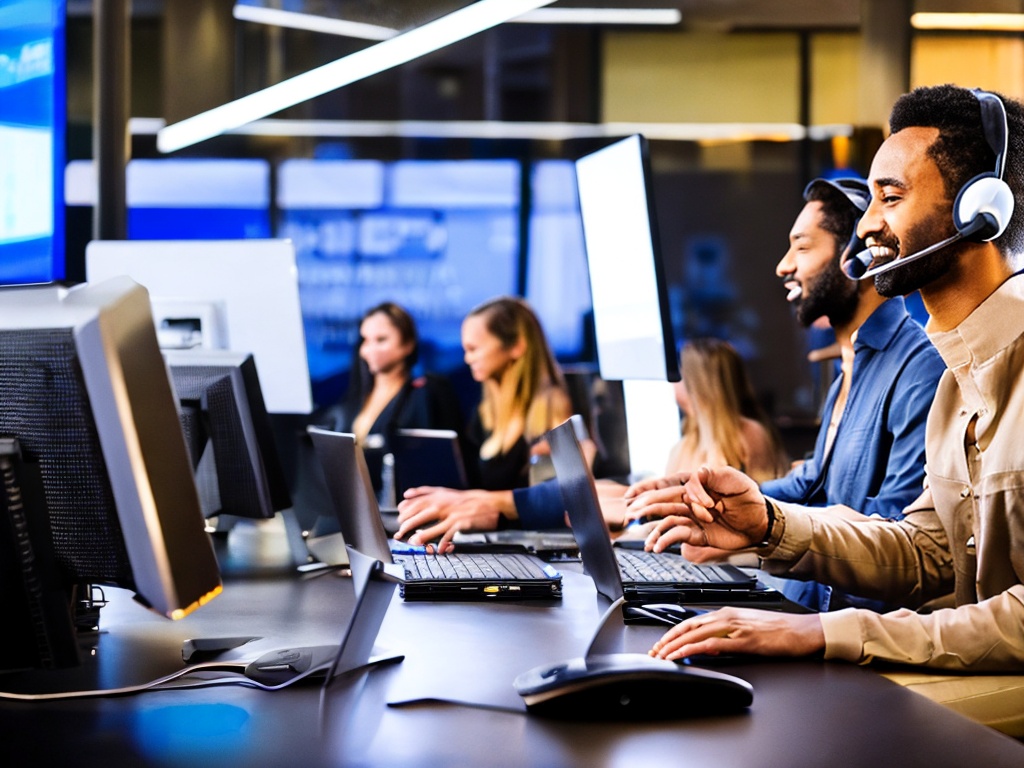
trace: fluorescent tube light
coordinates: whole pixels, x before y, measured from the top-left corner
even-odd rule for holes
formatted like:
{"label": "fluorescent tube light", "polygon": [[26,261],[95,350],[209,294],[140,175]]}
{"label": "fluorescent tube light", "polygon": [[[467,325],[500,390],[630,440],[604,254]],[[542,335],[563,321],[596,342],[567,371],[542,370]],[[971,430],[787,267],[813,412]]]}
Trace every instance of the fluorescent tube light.
{"label": "fluorescent tube light", "polygon": [[171,152],[216,136],[250,122],[270,115],[328,92],[407,62],[478,33],[517,16],[548,4],[554,0],[480,0],[471,5],[404,33],[249,95],[168,126],[157,133],[157,149],[162,152]]}
{"label": "fluorescent tube light", "polygon": [[925,13],[912,13],[910,21],[914,29],[930,30],[994,31],[1024,31],[1024,14],[1014,13]]}
{"label": "fluorescent tube light", "polygon": [[274,26],[306,30],[348,37],[379,41],[386,40],[398,35],[398,30],[382,26],[331,18],[319,15],[288,11],[261,6],[236,3],[233,8],[233,17],[238,20]]}
{"label": "fluorescent tube light", "polygon": [[675,25],[680,23],[682,18],[681,11],[677,9],[627,8],[545,8],[528,12],[510,21],[514,23],[614,25]]}

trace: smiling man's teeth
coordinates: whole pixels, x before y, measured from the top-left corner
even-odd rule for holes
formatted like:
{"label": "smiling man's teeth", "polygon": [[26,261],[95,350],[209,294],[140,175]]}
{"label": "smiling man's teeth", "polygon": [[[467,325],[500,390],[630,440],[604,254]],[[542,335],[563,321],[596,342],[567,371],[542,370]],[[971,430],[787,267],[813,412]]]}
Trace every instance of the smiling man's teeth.
{"label": "smiling man's teeth", "polygon": [[798,298],[802,295],[802,285],[797,284],[790,289],[786,297],[787,301],[792,301]]}

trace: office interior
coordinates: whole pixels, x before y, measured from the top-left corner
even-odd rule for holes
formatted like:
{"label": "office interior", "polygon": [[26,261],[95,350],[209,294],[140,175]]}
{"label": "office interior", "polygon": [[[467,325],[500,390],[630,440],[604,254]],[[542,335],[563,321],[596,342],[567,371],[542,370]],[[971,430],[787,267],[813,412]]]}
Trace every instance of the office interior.
{"label": "office interior", "polygon": [[[408,30],[471,4],[465,0],[66,0],[67,96],[64,278],[85,280],[85,248],[92,239],[292,238],[296,242],[314,408],[328,408],[345,392],[361,313],[383,299],[396,298],[422,317],[423,366],[452,376],[469,409],[475,392],[461,362],[457,325],[469,307],[497,293],[522,294],[536,307],[566,371],[591,384],[597,369],[572,177],[572,161],[630,132],[647,135],[675,340],[713,334],[736,345],[793,458],[812,448],[820,406],[835,369],[831,361],[810,363],[809,352],[829,344],[828,330],[797,326],[774,273],[807,181],[818,176],[866,176],[894,98],[915,86],[950,82],[1024,98],[1024,28],[932,28],[911,21],[917,13],[1022,14],[1024,3],[1011,0],[745,0],[556,1],[551,8],[645,8],[680,11],[675,23],[506,23],[411,61],[173,152],[161,152],[156,139],[163,128],[366,48],[369,40],[237,19],[237,4]],[[300,748],[308,765],[345,764],[341,733],[359,747],[357,763],[384,764],[377,749],[390,740],[389,764],[438,764],[434,757],[396,749],[404,722],[397,710],[370,714],[362,692],[383,708],[384,690],[372,679],[365,688],[341,691],[349,718],[320,710],[312,716],[345,722],[333,736],[321,719],[316,755],[296,742],[306,727],[303,701],[292,690],[274,705],[232,702],[282,740],[264,755],[214,732],[231,727],[220,720],[203,735],[200,757],[222,758],[225,745],[255,764],[283,764]],[[566,745],[576,737],[531,726],[527,733],[473,709],[415,721],[410,732],[426,738],[428,727],[456,742],[462,726],[494,731],[515,743],[539,735],[555,752],[496,759],[494,764],[593,762],[599,748],[625,748],[634,741],[621,723],[588,748]],[[952,763],[954,736],[997,764],[1011,764],[1019,744],[906,698],[892,704],[911,726],[910,747],[939,765]],[[259,192],[243,203],[188,205],[188,199],[133,204],[132,177],[172,189],[161,168],[174,162],[254,180]],[[191,760],[183,740],[153,733],[171,721],[128,703],[134,718],[134,757],[153,764]],[[793,668],[822,686],[887,701],[888,688],[818,671],[816,662]],[[836,726],[833,745],[864,750],[848,764],[895,764],[881,745],[898,743],[888,730],[874,747],[864,746],[828,716],[819,724]],[[266,630],[243,630],[237,620],[198,626],[208,631],[286,631],[289,594],[273,593],[274,614]],[[292,551],[261,539],[240,555],[292,569]],[[163,655],[185,636],[179,628],[170,643],[144,622],[137,635]],[[583,637],[594,607],[573,592],[574,636]],[[777,668],[749,672],[784,707]],[[437,610],[431,624],[470,622],[460,605]],[[317,606],[315,636],[332,642],[333,618]],[[318,599],[341,613],[351,608],[319,584]],[[420,630],[405,612],[386,639]],[[712,752],[714,735],[686,726],[682,731]],[[322,201],[293,202],[316,183],[328,189]],[[481,187],[500,190],[488,203],[466,202]],[[463,179],[469,194],[440,189],[444,178]],[[209,706],[218,699],[181,693],[188,706]],[[637,739],[635,752],[657,763],[657,750]],[[110,615],[135,622],[134,606],[118,605]],[[790,751],[787,764],[818,764],[816,759]],[[487,749],[475,743],[460,755],[483,760]],[[91,727],[79,713],[70,731],[82,735]],[[141,746],[148,738],[170,750],[161,756]],[[461,753],[447,745],[437,752],[456,762]],[[352,188],[330,189],[338,179],[351,180]],[[813,717],[810,703],[793,712]],[[744,745],[746,765],[758,753]],[[554,646],[571,654],[564,637]],[[432,193],[448,200],[423,202]]]}
{"label": "office interior", "polygon": [[[742,352],[764,405],[782,426],[795,457],[805,452],[831,369],[806,363],[806,353],[824,340],[795,326],[774,275],[806,180],[819,175],[866,174],[894,97],[917,84],[948,82],[979,84],[1014,96],[1022,91],[1018,32],[916,29],[909,22],[913,13],[958,10],[954,4],[862,2],[806,3],[652,3],[650,8],[679,9],[683,21],[667,26],[507,23],[405,64],[296,105],[241,132],[216,137],[165,155],[155,147],[159,129],[366,47],[369,41],[234,19],[230,2],[187,0],[175,3],[133,2],[129,30],[130,55],[121,64],[127,90],[128,141],[131,160],[244,159],[266,162],[265,221],[254,230],[271,236],[294,235],[304,227],[283,198],[289,165],[301,161],[508,161],[516,168],[518,189],[511,189],[512,218],[492,226],[512,227],[491,280],[477,285],[464,266],[421,275],[458,296],[448,308],[410,296],[411,309],[424,318],[427,363],[460,378],[457,320],[476,302],[500,293],[523,294],[535,304],[565,366],[595,362],[586,337],[586,289],[577,235],[542,218],[545,204],[570,209],[575,203],[561,176],[569,162],[613,139],[586,133],[589,126],[613,125],[648,136],[676,341],[702,335],[725,336]],[[93,3],[68,4],[68,161],[88,160],[99,143],[93,119],[96,73]],[[319,406],[343,393],[355,320],[374,302],[390,296],[382,271],[325,296],[336,321],[307,331],[343,348],[321,371],[313,350],[310,365]],[[407,28],[467,3],[322,3],[262,3],[267,6]],[[68,269],[70,277],[84,276],[82,254],[97,225],[130,231],[113,210],[100,222],[88,207],[68,207]],[[405,251],[417,266],[430,246],[405,242]],[[969,11],[1013,12],[1017,4],[1002,2]],[[578,298],[552,288],[568,281],[581,285]],[[178,237],[194,237],[179,223],[169,225]],[[307,284],[304,300],[312,306],[315,290]],[[431,333],[435,316],[443,327]]]}

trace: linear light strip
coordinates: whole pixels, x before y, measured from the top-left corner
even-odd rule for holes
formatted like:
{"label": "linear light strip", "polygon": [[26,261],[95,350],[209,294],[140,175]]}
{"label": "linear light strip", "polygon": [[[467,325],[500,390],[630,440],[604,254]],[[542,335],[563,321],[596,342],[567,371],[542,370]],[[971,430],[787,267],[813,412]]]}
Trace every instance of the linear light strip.
{"label": "linear light strip", "polygon": [[473,4],[409,31],[269,87],[166,127],[157,134],[157,149],[162,152],[171,152],[210,138],[351,83],[402,64],[492,27],[514,17],[548,4],[554,0],[479,0]]}
{"label": "linear light strip", "polygon": [[[226,132],[236,135],[315,138],[342,138],[375,137],[473,139],[512,139],[554,141],[587,138],[615,137],[640,133],[651,139],[689,141],[732,141],[755,140],[792,141],[807,138],[817,140],[852,135],[852,126],[844,124],[829,124],[807,127],[794,123],[642,123],[620,122],[599,124],[552,122],[454,121],[353,121],[264,119],[252,122]],[[131,118],[128,130],[134,135],[157,135],[165,123],[161,118]]]}
{"label": "linear light strip", "polygon": [[398,34],[398,30],[382,26],[331,18],[323,16],[252,5],[236,3],[233,8],[233,18],[243,21],[296,29],[300,29],[348,37],[379,41],[390,39]]}
{"label": "linear light strip", "polygon": [[1016,13],[940,13],[923,12],[911,14],[911,27],[916,29],[933,30],[993,31],[1024,31],[1024,14]]}
{"label": "linear light strip", "polygon": [[[397,29],[382,26],[343,20],[310,13],[288,11],[262,6],[236,3],[233,8],[233,17],[242,21],[370,40],[385,40],[400,34]],[[683,14],[677,9],[641,8],[540,8],[510,19],[509,23],[605,25],[678,25],[681,21]]]}
{"label": "linear light strip", "polygon": [[682,21],[682,12],[676,9],[638,8],[542,8],[511,19],[509,23],[616,25],[676,25]]}

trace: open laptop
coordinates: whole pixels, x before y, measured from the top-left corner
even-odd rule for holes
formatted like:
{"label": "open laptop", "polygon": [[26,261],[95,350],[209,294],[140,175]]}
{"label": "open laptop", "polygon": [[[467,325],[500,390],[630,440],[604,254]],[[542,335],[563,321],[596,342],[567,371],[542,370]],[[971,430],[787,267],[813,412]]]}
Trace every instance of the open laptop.
{"label": "open laptop", "polygon": [[436,486],[460,490],[468,487],[467,476],[457,432],[451,430],[402,428],[395,431],[390,440],[390,444],[394,457],[395,481],[397,498],[401,499],[406,489],[422,486]]}
{"label": "open laptop", "polygon": [[427,554],[424,548],[390,541],[385,530],[362,452],[353,435],[309,426],[308,431],[324,472],[327,489],[345,541],[361,553],[386,563],[398,563],[406,573],[400,591],[405,600],[431,600],[560,599],[562,592],[562,577],[556,570],[535,556],[525,554],[499,553]]}
{"label": "open laptop", "polygon": [[[695,565],[676,554],[640,552],[613,547],[601,510],[592,474],[582,452],[570,421],[566,421],[546,434],[558,480],[586,573],[592,577],[599,592],[612,601],[624,596],[626,604],[690,604],[694,603],[715,604],[749,600],[759,602],[777,593],[758,584],[756,577],[730,565]],[[649,561],[664,575],[644,576],[636,572],[635,560]]]}

